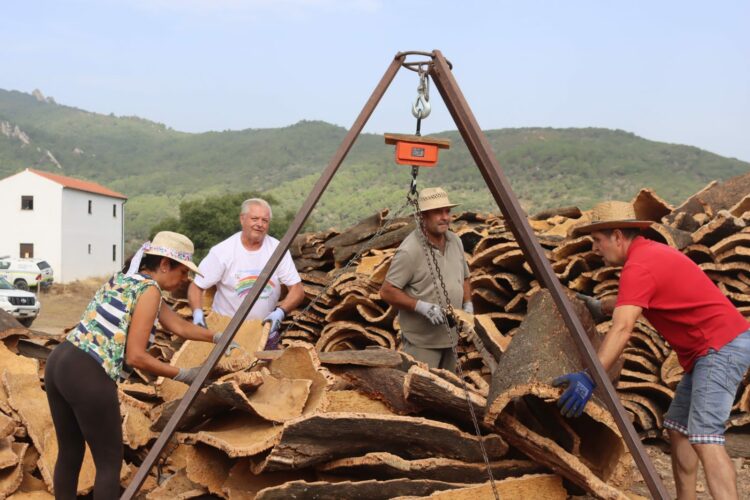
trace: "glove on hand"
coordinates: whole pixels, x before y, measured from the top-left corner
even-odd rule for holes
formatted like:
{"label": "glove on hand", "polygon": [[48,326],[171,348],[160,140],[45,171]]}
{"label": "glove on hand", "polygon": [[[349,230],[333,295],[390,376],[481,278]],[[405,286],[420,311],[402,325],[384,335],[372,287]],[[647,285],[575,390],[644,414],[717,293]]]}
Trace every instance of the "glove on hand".
{"label": "glove on hand", "polygon": [[580,372],[572,373],[558,377],[553,381],[552,385],[556,387],[567,384],[567,388],[558,401],[557,406],[561,408],[561,414],[566,417],[577,417],[581,415],[587,403],[591,397],[596,385],[585,370]]}
{"label": "glove on hand", "polygon": [[282,321],[285,317],[285,312],[280,307],[276,307],[265,319],[264,317],[263,323],[270,322],[271,326],[269,336],[269,340],[273,333],[278,332]]}
{"label": "glove on hand", "polygon": [[179,372],[173,379],[173,380],[184,383],[190,386],[197,376],[199,372],[201,367],[197,366],[192,368],[187,369],[183,368],[179,368]]}
{"label": "glove on hand", "polygon": [[[225,356],[229,356],[234,349],[240,349],[244,350],[242,346],[236,342],[232,341],[227,348],[225,352]],[[214,344],[217,344],[224,332],[216,332],[213,336],[212,340]]]}
{"label": "glove on hand", "polygon": [[416,304],[415,311],[422,315],[429,320],[432,325],[438,325],[443,324],[446,320],[445,316],[442,311],[438,305],[427,302],[420,300],[418,300]]}
{"label": "glove on hand", "polygon": [[607,316],[603,313],[602,306],[602,301],[593,297],[579,293],[576,293],[576,296],[585,303],[595,322],[598,323],[606,320]]}
{"label": "glove on hand", "polygon": [[206,328],[206,326],[203,309],[199,308],[197,308],[193,310],[193,321],[192,319],[193,324]]}
{"label": "glove on hand", "polygon": [[466,301],[468,302],[463,303],[462,308],[464,311],[468,313],[473,315],[474,313],[474,307],[472,302],[470,301]]}

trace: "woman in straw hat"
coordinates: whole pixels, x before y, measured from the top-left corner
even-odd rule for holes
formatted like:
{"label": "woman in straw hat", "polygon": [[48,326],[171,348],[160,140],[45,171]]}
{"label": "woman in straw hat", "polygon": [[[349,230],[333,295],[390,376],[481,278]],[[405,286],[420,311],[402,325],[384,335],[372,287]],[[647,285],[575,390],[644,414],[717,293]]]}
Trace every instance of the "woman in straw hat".
{"label": "woman in straw hat", "polygon": [[154,375],[168,377],[188,384],[193,381],[200,367],[181,369],[164,363],[151,356],[147,350],[154,334],[157,321],[171,332],[186,339],[210,342],[217,340],[219,335],[182,319],[162,301],[162,291],[172,291],[183,285],[190,271],[199,272],[192,260],[194,244],[182,234],[165,231],[157,234],[151,243],[146,241],[131,260],[127,271],[117,273],[98,290],[84,312],[80,322],[55,349],[48,358],[45,370],[45,387],[59,446],[54,475],[54,490],[57,499],[75,499],[86,442],[90,447],[96,468],[94,499],[118,499],[120,492],[120,470],[123,458],[123,445],[117,387],[117,382],[127,377],[133,367]]}
{"label": "woman in straw hat", "polygon": [[[648,240],[638,234],[640,229],[649,226],[651,222],[636,219],[632,204],[609,200],[594,207],[591,223],[576,228],[576,234],[590,233],[593,240],[593,249],[609,266],[623,266],[611,326],[598,350],[598,359],[607,372],[620,356],[627,344],[638,317],[642,314],[672,346],[685,373],[675,391],[675,396],[664,418],[664,426],[669,431],[674,474],[678,498],[695,498],[698,462],[703,464],[710,492],[714,498],[738,499],[734,465],[724,447],[724,429],[739,385],[750,364],[750,324],[698,266],[680,251],[660,243]],[[596,386],[588,373],[584,371],[561,376],[553,384],[568,385],[558,403],[565,416],[579,416]]]}

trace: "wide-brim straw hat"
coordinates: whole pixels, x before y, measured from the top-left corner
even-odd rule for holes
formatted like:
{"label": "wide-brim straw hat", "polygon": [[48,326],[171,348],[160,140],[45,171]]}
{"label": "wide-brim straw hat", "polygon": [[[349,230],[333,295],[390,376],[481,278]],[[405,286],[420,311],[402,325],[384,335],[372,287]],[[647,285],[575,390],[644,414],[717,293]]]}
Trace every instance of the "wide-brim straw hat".
{"label": "wide-brim straw hat", "polygon": [[432,188],[425,188],[420,191],[419,196],[419,207],[422,212],[435,209],[444,208],[451,208],[459,205],[457,204],[451,204],[447,194],[442,188],[438,187]]}
{"label": "wide-brim straw hat", "polygon": [[587,234],[595,231],[611,229],[640,228],[639,229],[647,228],[654,222],[645,220],[637,220],[633,206],[631,203],[619,201],[606,201],[598,204],[592,209],[590,223],[573,228],[573,235]]}
{"label": "wide-brim straw hat", "polygon": [[193,262],[194,246],[193,242],[185,236],[179,233],[168,231],[161,231],[155,235],[151,242],[146,244],[144,250],[144,254],[163,256],[171,259],[183,264],[198,275],[202,275],[199,271],[198,266]]}

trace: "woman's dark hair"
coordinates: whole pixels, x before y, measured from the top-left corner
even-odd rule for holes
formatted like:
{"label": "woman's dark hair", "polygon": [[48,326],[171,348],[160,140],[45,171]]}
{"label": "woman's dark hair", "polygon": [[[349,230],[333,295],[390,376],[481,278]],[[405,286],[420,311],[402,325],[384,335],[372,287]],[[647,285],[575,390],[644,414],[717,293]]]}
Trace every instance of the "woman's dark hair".
{"label": "woman's dark hair", "polygon": [[[170,269],[173,269],[182,263],[178,262],[165,256],[148,254],[143,254],[139,268],[139,271],[144,270],[156,270],[159,266],[162,260],[163,259],[167,259],[169,263]],[[134,254],[127,258],[122,269],[122,272],[126,272],[129,268],[133,258],[136,255]]]}

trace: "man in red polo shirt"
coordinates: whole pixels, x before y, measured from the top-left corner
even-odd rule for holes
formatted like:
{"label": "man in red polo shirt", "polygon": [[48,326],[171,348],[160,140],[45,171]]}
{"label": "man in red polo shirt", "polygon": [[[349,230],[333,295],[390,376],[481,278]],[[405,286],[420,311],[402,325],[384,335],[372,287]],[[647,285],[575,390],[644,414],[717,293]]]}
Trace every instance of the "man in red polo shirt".
{"label": "man in red polo shirt", "polygon": [[[637,319],[642,314],[672,346],[685,373],[676,389],[674,398],[664,418],[664,425],[670,435],[673,467],[678,499],[696,499],[696,480],[699,460],[703,465],[710,492],[714,498],[738,499],[734,465],[724,448],[724,428],[740,382],[750,366],[750,324],[694,262],[677,250],[639,235],[640,230],[652,222],[636,220],[632,204],[610,201],[595,206],[592,215],[592,223],[576,228],[576,234],[591,233],[594,250],[608,266],[623,266],[617,298],[603,304],[593,299],[585,300],[590,308],[613,312],[613,322],[598,351],[598,358],[606,371],[612,366],[626,347]],[[553,384],[568,386],[558,402],[564,416],[577,416],[581,414],[595,387],[594,380],[584,371],[559,377]]]}

